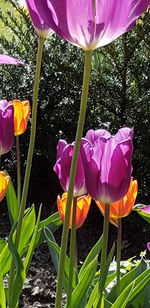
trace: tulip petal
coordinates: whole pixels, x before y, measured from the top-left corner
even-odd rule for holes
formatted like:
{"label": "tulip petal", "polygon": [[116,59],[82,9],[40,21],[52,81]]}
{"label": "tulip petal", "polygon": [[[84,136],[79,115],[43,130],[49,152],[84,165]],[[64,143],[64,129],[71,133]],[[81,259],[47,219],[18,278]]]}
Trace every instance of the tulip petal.
{"label": "tulip petal", "polygon": [[17,59],[13,58],[13,57],[1,54],[0,55],[0,64],[4,64],[17,65],[23,65],[25,64]]}

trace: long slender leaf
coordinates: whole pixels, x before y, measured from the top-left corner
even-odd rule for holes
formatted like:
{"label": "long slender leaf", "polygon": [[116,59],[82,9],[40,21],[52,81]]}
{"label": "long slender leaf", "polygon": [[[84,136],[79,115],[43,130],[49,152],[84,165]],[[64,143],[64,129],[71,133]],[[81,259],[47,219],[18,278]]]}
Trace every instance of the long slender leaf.
{"label": "long slender leaf", "polygon": [[1,265],[0,263],[0,308],[6,308],[6,303],[5,292],[3,284],[3,275]]}
{"label": "long slender leaf", "polygon": [[96,272],[98,256],[96,256],[92,262],[88,265],[84,271],[84,273],[78,284],[74,290],[72,294],[71,308],[84,308],[87,300],[87,296],[89,288],[91,285]]}
{"label": "long slender leaf", "polygon": [[99,254],[102,246],[102,240],[103,236],[101,236],[101,237],[91,250],[87,257],[86,258],[80,270],[79,275],[79,280],[81,279],[85,269],[87,266],[87,265],[91,263],[91,262],[95,257],[96,256]]}
{"label": "long slender leaf", "polygon": [[[44,228],[45,235],[46,239],[51,255],[54,265],[56,272],[58,272],[58,260],[60,253],[60,248],[56,243],[54,236],[51,231],[47,228]],[[65,259],[64,276],[64,288],[67,292],[68,286],[69,268],[70,261],[68,257],[66,255]],[[73,274],[73,288],[77,287],[76,286],[77,277],[77,273],[74,269]]]}
{"label": "long slender leaf", "polygon": [[33,254],[35,246],[37,234],[39,226],[41,213],[41,207],[40,205],[38,216],[37,221],[34,232],[32,238],[31,242],[30,243],[27,255],[24,262],[24,266],[26,274],[27,274],[31,261]]}
{"label": "long slender leaf", "polygon": [[11,295],[9,303],[9,307],[14,308],[16,308],[16,306],[18,302],[26,277],[24,267],[19,254],[13,242],[13,237],[14,231],[16,227],[16,224],[14,224],[13,228],[12,228],[9,236],[8,245],[9,249],[11,252],[13,256],[16,269],[15,277],[14,280],[11,291]]}
{"label": "long slender leaf", "polygon": [[[120,292],[122,293],[123,290],[133,281],[142,273],[146,270],[147,266],[147,265],[143,259],[142,259],[139,265],[135,268],[123,276],[120,281]],[[115,302],[115,301],[117,297],[117,293],[116,286],[115,284],[108,295],[107,300],[111,302]]]}
{"label": "long slender leaf", "polygon": [[[13,225],[17,220],[18,218],[18,204],[16,194],[11,180],[10,180],[7,191],[6,196],[8,209],[9,217],[11,225],[12,227]],[[5,170],[5,174],[8,175],[8,174]]]}
{"label": "long slender leaf", "polygon": [[125,308],[129,300],[130,295],[132,291],[134,284],[134,282],[131,282],[120,295],[111,307],[112,308]]}
{"label": "long slender leaf", "polygon": [[[19,253],[21,257],[28,248],[27,244],[28,244],[34,230],[35,222],[35,210],[33,206],[32,206],[30,210],[28,210],[23,220],[22,230],[20,239],[19,252]],[[11,260],[11,253],[8,248],[8,244],[6,244],[2,251],[0,255],[0,261],[3,273],[3,276],[5,276],[8,272],[10,268]],[[16,232],[15,230],[13,237],[13,241],[14,240]]]}

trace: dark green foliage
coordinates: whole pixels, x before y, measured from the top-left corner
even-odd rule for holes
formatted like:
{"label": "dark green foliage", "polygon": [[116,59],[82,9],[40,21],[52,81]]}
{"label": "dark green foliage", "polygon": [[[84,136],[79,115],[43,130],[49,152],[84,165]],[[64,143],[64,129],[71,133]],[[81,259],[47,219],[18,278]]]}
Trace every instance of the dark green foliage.
{"label": "dark green foliage", "polygon": [[[133,176],[138,179],[140,192],[139,196],[140,202],[149,203],[150,171],[150,105],[150,75],[149,77],[150,65],[149,56],[150,36],[149,12],[147,12],[141,20],[133,29],[110,45],[97,50],[93,54],[93,58],[91,80],[86,121],[84,132],[91,128],[105,128],[114,133],[122,126],[129,126],[134,128],[135,134],[134,141]],[[84,55],[81,50],[65,42],[55,35],[45,41],[40,87],[39,99],[37,132],[35,152],[49,161],[51,169],[55,162],[56,149],[57,143],[59,138],[64,138],[68,141],[72,142],[74,140],[79,110],[82,82]],[[14,56],[24,61],[25,67],[1,66],[0,77],[0,99],[29,99],[32,106],[32,94],[37,48],[37,36],[33,28],[28,14],[22,9],[18,8],[15,0],[9,1],[19,10],[20,20],[13,12],[3,14],[0,10],[0,19],[10,28],[13,33],[13,38],[11,42],[6,40],[4,36],[0,36],[0,53],[6,53]],[[21,138],[22,154],[26,156],[29,133],[27,132]]]}

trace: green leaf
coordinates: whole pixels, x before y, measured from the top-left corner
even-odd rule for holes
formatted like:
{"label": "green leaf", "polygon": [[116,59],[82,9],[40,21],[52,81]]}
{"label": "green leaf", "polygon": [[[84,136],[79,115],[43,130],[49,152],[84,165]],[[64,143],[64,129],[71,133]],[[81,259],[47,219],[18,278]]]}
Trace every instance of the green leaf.
{"label": "green leaf", "polygon": [[62,222],[59,215],[59,212],[57,212],[53,214],[46,219],[40,222],[39,225],[39,229],[37,235],[36,241],[36,245],[38,245],[45,241],[46,240],[45,238],[44,227],[46,227],[50,230],[52,231],[50,232],[55,232],[62,224]]}
{"label": "green leaf", "polygon": [[6,308],[6,303],[5,292],[3,284],[3,275],[1,265],[0,263],[0,308]]}
{"label": "green leaf", "polygon": [[[22,229],[21,234],[19,248],[19,253],[21,257],[26,251],[27,251],[29,242],[31,237],[34,230],[35,222],[35,210],[33,205],[30,210],[29,209],[23,219]],[[3,276],[5,276],[8,272],[10,268],[11,260],[11,254],[8,248],[8,244],[6,244],[2,251],[0,255],[0,261],[3,273]],[[15,237],[16,231],[15,231],[13,236],[13,240]]]}
{"label": "green leaf", "polygon": [[79,280],[81,279],[85,269],[86,269],[87,265],[91,263],[91,262],[95,257],[96,256],[99,254],[102,246],[102,240],[103,236],[101,236],[101,237],[91,250],[87,257],[86,258],[80,270],[79,275]]}
{"label": "green leaf", "polygon": [[142,211],[143,210],[137,209],[136,208],[137,213],[145,220],[150,224],[150,214],[147,213]]}
{"label": "green leaf", "polygon": [[96,256],[93,261],[89,264],[87,266],[83,273],[82,277],[74,290],[72,294],[71,308],[81,308],[85,307],[85,306],[87,299],[88,292],[91,285],[96,272],[98,256]]}
{"label": "green leaf", "polygon": [[[134,288],[130,296],[130,300],[134,299],[145,287],[150,281],[150,268],[148,268],[148,269],[144,271],[141,275],[138,276],[135,280]],[[143,296],[144,298],[144,293]]]}
{"label": "green leaf", "polygon": [[[60,253],[60,248],[56,243],[53,233],[46,227],[47,228],[44,228],[45,235],[46,239],[51,255],[54,265],[56,271],[58,274],[58,261]],[[70,260],[69,259],[66,255],[65,258],[64,275],[64,288],[67,292],[68,287],[69,269]],[[77,275],[76,271],[74,269],[73,274],[73,288],[75,288],[76,287]]]}
{"label": "green leaf", "polygon": [[[16,195],[11,179],[10,179],[6,195],[8,209],[9,217],[11,225],[12,227],[13,225],[17,220],[18,218],[18,204]],[[5,175],[9,175],[8,174],[5,170]]]}
{"label": "green leaf", "polygon": [[12,308],[16,308],[22,289],[23,286],[26,278],[24,267],[19,254],[17,251],[15,244],[13,242],[13,237],[14,231],[16,227],[16,225],[15,223],[13,227],[11,230],[9,237],[8,243],[8,247],[11,252],[13,256],[14,262],[16,269],[15,276],[11,291],[11,296],[8,305]]}
{"label": "green leaf", "polygon": [[7,244],[7,243],[4,239],[0,238],[0,254],[4,248]]}
{"label": "green leaf", "polygon": [[34,232],[32,238],[31,242],[30,243],[27,255],[24,262],[24,266],[26,273],[27,274],[31,261],[33,254],[35,246],[37,234],[39,226],[41,213],[41,207],[40,205],[38,216],[37,221]]}
{"label": "green leaf", "polygon": [[112,308],[125,308],[129,300],[129,298],[133,288],[134,282],[133,282],[131,283],[130,283],[120,295],[115,302],[111,307]]}
{"label": "green leaf", "polygon": [[95,302],[97,295],[99,291],[99,281],[97,281],[97,282],[94,287],[94,288],[91,294],[88,302],[86,306],[86,308],[93,308],[93,303]]}
{"label": "green leaf", "polygon": [[[141,274],[147,267],[147,265],[143,259],[142,259],[139,265],[129,272],[123,276],[120,280],[120,292],[122,293],[125,288]],[[115,284],[108,295],[107,300],[113,302],[115,301],[117,297],[117,293],[116,284]]]}

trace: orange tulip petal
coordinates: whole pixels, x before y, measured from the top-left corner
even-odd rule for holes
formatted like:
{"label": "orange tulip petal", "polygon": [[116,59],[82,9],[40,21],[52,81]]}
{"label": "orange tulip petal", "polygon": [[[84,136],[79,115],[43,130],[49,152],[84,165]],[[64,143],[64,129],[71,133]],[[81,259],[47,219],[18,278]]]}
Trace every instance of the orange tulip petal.
{"label": "orange tulip petal", "polygon": [[10,180],[8,175],[7,177],[2,170],[1,172],[0,170],[0,202],[2,201],[6,193],[8,187],[9,181]]}
{"label": "orange tulip petal", "polygon": [[29,101],[24,101],[14,100],[10,102],[14,107],[14,128],[15,136],[22,134],[23,134],[27,127],[28,119],[30,115],[30,106]]}
{"label": "orange tulip petal", "polygon": [[[136,198],[138,190],[138,184],[136,180],[133,180],[133,178],[131,178],[130,185],[127,194],[125,195],[123,199],[116,202],[110,204],[110,209],[109,218],[110,222],[117,226],[118,224],[118,218],[121,218],[129,215],[131,212],[135,203]],[[97,201],[95,202],[104,216],[105,208],[105,204],[101,202]]]}
{"label": "orange tulip petal", "polygon": [[[76,218],[76,228],[77,228],[81,227],[84,222],[86,218],[90,207],[91,202],[91,198],[88,194],[88,196],[84,196],[77,198]],[[66,209],[67,195],[67,193],[63,193],[62,197],[61,199],[59,195],[57,198],[57,205],[60,217],[63,223],[64,221],[65,213]],[[69,225],[69,228],[71,228],[72,222],[72,215],[73,207],[73,203],[72,201],[71,210]]]}

